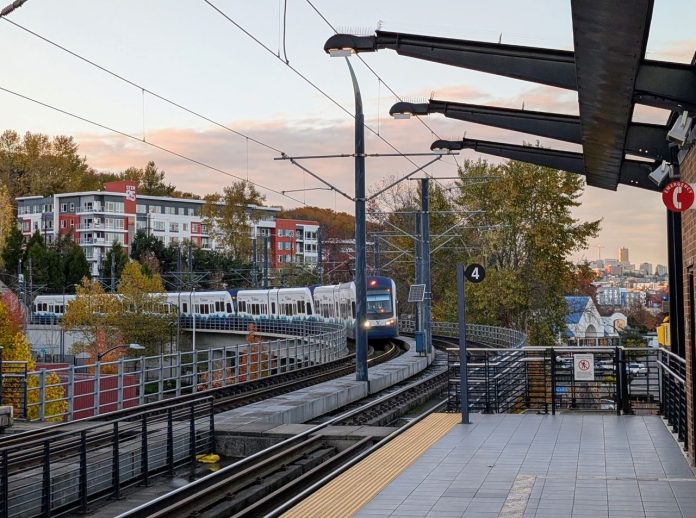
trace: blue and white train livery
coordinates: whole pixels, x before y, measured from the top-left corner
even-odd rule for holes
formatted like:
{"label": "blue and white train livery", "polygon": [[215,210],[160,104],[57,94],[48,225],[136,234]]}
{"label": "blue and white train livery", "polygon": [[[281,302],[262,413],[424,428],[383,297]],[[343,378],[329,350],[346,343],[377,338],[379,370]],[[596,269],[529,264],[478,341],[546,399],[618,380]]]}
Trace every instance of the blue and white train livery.
{"label": "blue and white train livery", "polygon": [[[305,319],[341,323],[346,327],[349,338],[355,338],[356,310],[356,293],[354,281],[343,284],[290,288],[250,289],[236,289],[221,291],[167,292],[165,306],[167,312],[178,308],[178,315],[189,318],[194,314],[197,320],[222,319],[234,316],[257,319],[301,320]],[[396,297],[396,288],[393,280],[386,277],[373,276],[367,278],[367,325],[369,338],[390,338],[398,335]],[[33,315],[42,319],[56,321],[63,316],[66,306],[74,299],[75,295],[40,295],[34,300]]]}

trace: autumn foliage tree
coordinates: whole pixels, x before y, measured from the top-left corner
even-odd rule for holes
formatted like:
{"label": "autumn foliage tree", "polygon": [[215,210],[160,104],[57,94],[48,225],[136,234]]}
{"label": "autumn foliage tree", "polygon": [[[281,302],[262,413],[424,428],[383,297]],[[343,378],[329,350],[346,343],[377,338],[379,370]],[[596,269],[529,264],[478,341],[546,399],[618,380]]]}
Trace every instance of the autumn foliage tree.
{"label": "autumn foliage tree", "polygon": [[204,222],[209,226],[208,230],[221,245],[232,254],[235,259],[247,260],[251,255],[252,248],[251,233],[252,224],[259,219],[258,211],[253,208],[257,206],[262,206],[266,196],[261,195],[252,183],[244,181],[240,181],[224,188],[222,194],[214,194],[206,196],[206,202],[202,209]]}
{"label": "autumn foliage tree", "polygon": [[[26,396],[27,418],[36,419],[41,415],[39,406],[41,395],[39,391],[40,375],[35,373],[36,364],[31,354],[30,346],[23,332],[23,317],[18,299],[11,292],[6,291],[0,299],[0,347],[2,347],[2,370],[4,374],[2,381],[3,389],[3,402],[8,403],[13,406],[15,415],[23,415],[24,400]],[[61,421],[67,408],[67,403],[64,398],[64,389],[60,378],[55,372],[50,372],[44,376],[45,389],[43,395],[44,404],[43,413],[45,419],[51,421]]]}

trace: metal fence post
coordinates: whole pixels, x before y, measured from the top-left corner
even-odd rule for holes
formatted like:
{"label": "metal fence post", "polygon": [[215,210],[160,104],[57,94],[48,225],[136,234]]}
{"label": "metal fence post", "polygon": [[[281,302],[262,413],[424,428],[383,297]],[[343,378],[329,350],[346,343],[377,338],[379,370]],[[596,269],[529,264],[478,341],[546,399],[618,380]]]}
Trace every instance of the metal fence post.
{"label": "metal fence post", "polygon": [[145,382],[146,374],[145,357],[141,355],[140,360],[139,393],[139,404],[141,405],[145,403]]}
{"label": "metal fence post", "polygon": [[115,421],[113,424],[112,441],[112,478],[113,492],[112,494],[114,499],[120,499],[121,496],[120,491],[120,465],[119,430],[119,422]]}
{"label": "metal fence post", "polygon": [[212,400],[210,401],[209,418],[209,442],[208,451],[212,454],[215,450],[215,420],[214,401]]}
{"label": "metal fence post", "polygon": [[195,416],[195,404],[191,402],[190,407],[190,416],[189,431],[190,435],[189,440],[189,451],[190,461],[193,466],[195,464],[196,456],[196,439]]}
{"label": "metal fence post", "polygon": [[620,350],[618,346],[614,347],[614,355],[615,389],[615,401],[616,413],[620,417],[623,406],[622,397],[622,372],[620,360]]}
{"label": "metal fence post", "polygon": [[182,375],[181,366],[181,351],[177,351],[176,356],[177,359],[176,366],[175,393],[177,397],[181,395],[181,373]]}
{"label": "metal fence post", "polygon": [[628,382],[627,363],[625,359],[625,350],[621,347],[619,350],[619,362],[621,366],[622,380],[621,385],[622,410],[625,415],[631,415],[633,414],[630,403],[628,392]]}
{"label": "metal fence post", "polygon": [[45,418],[46,402],[46,371],[42,368],[39,373],[39,411],[38,413],[39,421],[43,422]]}
{"label": "metal fence post", "polygon": [[123,357],[118,359],[117,374],[117,409],[121,410],[123,408],[124,398],[124,366]]}
{"label": "metal fence post", "polygon": [[43,516],[50,516],[51,512],[51,476],[50,453],[50,441],[45,439],[43,449],[43,460],[42,483],[42,502],[41,506]]}
{"label": "metal fence post", "polygon": [[193,393],[197,392],[198,378],[198,351],[194,350],[191,354],[192,368],[192,391]]}
{"label": "metal fence post", "polygon": [[2,450],[2,463],[0,475],[0,483],[2,486],[2,492],[0,492],[0,508],[2,511],[2,518],[9,518],[9,456],[7,450]]}
{"label": "metal fence post", "polygon": [[173,477],[174,475],[174,448],[173,423],[172,408],[170,407],[167,412],[167,466],[168,476]]}
{"label": "metal fence post", "polygon": [[93,415],[99,415],[100,411],[100,362],[97,362],[95,367],[94,382],[93,388],[94,392],[93,401]]}
{"label": "metal fence post", "polygon": [[141,420],[141,471],[143,479],[143,485],[148,486],[149,484],[149,461],[148,440],[147,419],[144,413]]}
{"label": "metal fence post", "polygon": [[485,413],[490,413],[490,388],[489,359],[487,351],[485,354],[485,359],[484,363],[485,367]]}
{"label": "metal fence post", "polygon": [[87,433],[84,429],[80,434],[80,450],[79,455],[80,459],[79,474],[79,489],[80,511],[83,513],[87,512],[88,499],[87,468]]}
{"label": "metal fence post", "polygon": [[555,351],[552,346],[550,349],[550,359],[551,363],[550,367],[551,377],[551,399],[552,415],[555,415],[556,411],[556,355]]}

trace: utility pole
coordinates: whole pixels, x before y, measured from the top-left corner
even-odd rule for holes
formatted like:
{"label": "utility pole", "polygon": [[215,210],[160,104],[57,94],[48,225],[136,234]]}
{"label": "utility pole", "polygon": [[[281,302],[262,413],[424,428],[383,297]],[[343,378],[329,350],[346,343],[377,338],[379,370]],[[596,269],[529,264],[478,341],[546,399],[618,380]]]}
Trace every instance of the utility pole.
{"label": "utility pole", "polygon": [[269,279],[269,267],[268,263],[269,259],[268,242],[268,236],[263,236],[263,285],[264,289],[268,289]]}
{"label": "utility pole", "polygon": [[115,291],[115,254],[113,253],[113,249],[112,247],[111,254],[110,275],[110,289],[113,294]]}
{"label": "utility pole", "polygon": [[[423,278],[422,257],[422,243],[421,230],[422,226],[421,222],[422,216],[422,212],[416,212],[415,217],[415,284],[424,284]],[[424,303],[419,301],[416,305],[416,331],[423,332],[423,317]]]}
{"label": "utility pole", "polygon": [[432,304],[430,256],[430,240],[429,217],[429,178],[423,178],[421,181],[421,198],[422,202],[421,211],[421,236],[422,240],[421,251],[422,277],[422,283],[425,284],[425,289],[423,305],[423,326],[424,336],[426,343],[426,352],[432,353],[432,335],[431,331],[432,313]]}
{"label": "utility pole", "polygon": [[254,229],[254,235],[252,239],[252,283],[254,288],[258,288],[257,263],[257,244],[256,229]]}
{"label": "utility pole", "polygon": [[317,244],[318,248],[317,250],[318,254],[317,263],[319,284],[323,284],[323,275],[324,271],[323,266],[323,243],[321,227],[319,227],[317,231]]}
{"label": "utility pole", "polygon": [[380,237],[378,233],[375,233],[373,238],[374,240],[373,250],[374,256],[374,275],[379,276],[380,274],[380,266],[381,268],[380,259]]}
{"label": "utility pole", "polygon": [[28,313],[31,319],[33,311],[33,276],[32,261],[32,257],[29,257],[28,269],[29,277],[29,287],[27,295],[28,295]]}

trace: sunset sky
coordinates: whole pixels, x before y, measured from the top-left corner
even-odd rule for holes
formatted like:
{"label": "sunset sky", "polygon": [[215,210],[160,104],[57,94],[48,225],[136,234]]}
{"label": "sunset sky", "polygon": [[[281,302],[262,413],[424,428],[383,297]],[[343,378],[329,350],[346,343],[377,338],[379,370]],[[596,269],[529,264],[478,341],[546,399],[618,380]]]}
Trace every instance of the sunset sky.
{"label": "sunset sky", "polygon": [[[9,16],[10,20],[146,88],[292,156],[353,152],[353,119],[327,95],[352,114],[353,93],[345,60],[328,58],[322,45],[333,32],[312,5],[340,32],[372,33],[379,23],[386,30],[553,48],[573,49],[569,0],[428,1],[368,1],[288,0],[285,31],[283,27],[283,0],[232,1],[210,0],[270,50],[265,49],[203,1],[148,1],[30,0]],[[272,160],[280,154],[186,113],[91,66],[3,19],[0,23],[0,44],[3,50],[0,86],[91,120],[278,191],[319,186],[318,182],[288,163]],[[439,99],[560,112],[577,114],[577,95],[572,92],[398,56],[393,50],[361,55],[380,80],[356,57],[351,58],[362,90],[367,125],[380,135],[367,131],[367,153],[403,152],[426,152],[435,138],[482,138],[514,143],[536,141],[536,137],[432,116],[419,120],[390,120],[388,110],[396,100],[389,88],[406,100]],[[235,179],[144,144],[0,91],[0,129],[74,135],[90,165],[100,170],[120,170],[154,160],[180,189],[203,194],[219,190]],[[615,257],[617,246],[628,246],[632,262],[666,263],[665,211],[657,194],[621,186],[617,192],[587,188],[576,214],[580,219],[604,218],[602,234],[591,244],[603,246],[602,257]],[[696,48],[694,0],[656,0],[647,58],[689,62]],[[291,193],[295,200],[261,189],[269,204],[293,207],[303,203],[353,212],[350,202],[324,190]],[[350,158],[306,161],[305,165],[350,194],[353,190],[353,163]],[[387,176],[407,174],[416,167],[403,157],[367,159],[368,188]],[[456,174],[456,161],[449,156],[428,170],[436,177]],[[640,121],[665,122],[666,111],[639,109],[634,117]],[[599,251],[594,246],[577,256],[597,259]],[[574,149],[568,145],[541,138],[542,145]],[[479,157],[468,150],[456,159]],[[412,157],[413,163],[424,164],[428,157]],[[289,67],[296,70],[325,93],[318,90]]]}

